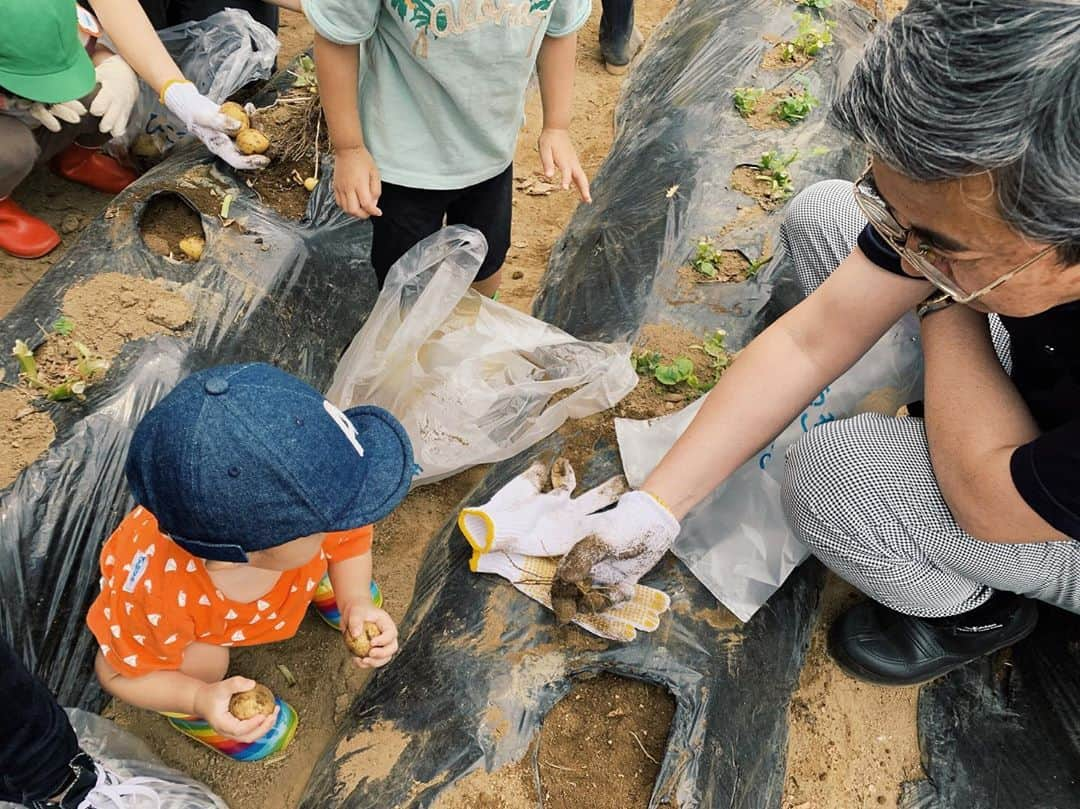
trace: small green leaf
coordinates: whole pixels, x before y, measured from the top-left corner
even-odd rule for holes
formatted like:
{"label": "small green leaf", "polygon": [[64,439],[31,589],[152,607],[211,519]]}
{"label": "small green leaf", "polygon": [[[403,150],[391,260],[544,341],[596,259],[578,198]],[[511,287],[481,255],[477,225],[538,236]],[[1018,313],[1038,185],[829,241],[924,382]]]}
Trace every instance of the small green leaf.
{"label": "small green leaf", "polygon": [[69,317],[65,315],[61,315],[52,323],[52,331],[62,336],[68,336],[74,331],[75,325],[74,321]]}
{"label": "small green leaf", "polygon": [[679,375],[675,364],[667,365],[661,364],[655,369],[654,376],[657,381],[666,386],[672,386],[678,384],[682,379]]}
{"label": "small green leaf", "polygon": [[694,368],[693,362],[688,357],[679,357],[674,361],[674,365],[679,375],[684,379],[693,374]]}

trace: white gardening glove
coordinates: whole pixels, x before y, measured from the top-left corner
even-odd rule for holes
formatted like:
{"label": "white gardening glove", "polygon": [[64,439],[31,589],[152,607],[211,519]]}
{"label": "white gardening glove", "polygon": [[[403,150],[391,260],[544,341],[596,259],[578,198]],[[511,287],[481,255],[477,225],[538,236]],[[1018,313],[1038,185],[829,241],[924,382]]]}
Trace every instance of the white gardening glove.
{"label": "white gardening glove", "polygon": [[80,101],[75,100],[48,105],[23,99],[18,99],[13,106],[28,113],[35,120],[51,132],[57,133],[61,130],[63,123],[77,124],[88,111]]}
{"label": "white gardening glove", "polygon": [[584,518],[593,512],[611,505],[629,488],[624,477],[617,476],[573,499],[571,495],[576,485],[576,475],[570,463],[565,458],[558,458],[550,469],[552,489],[544,493],[543,488],[548,478],[548,471],[544,462],[537,462],[504,486],[483,506],[462,509],[458,522],[462,532],[473,547],[482,552],[497,550],[543,557],[562,556],[585,535],[582,528]]}
{"label": "white gardening glove", "polygon": [[[630,642],[636,638],[638,630],[651,632],[659,626],[661,615],[670,608],[670,598],[665,592],[639,585],[633,588],[629,599],[607,610],[592,614],[581,612],[566,617],[561,623],[570,621],[597,636],[622,642]],[[473,572],[496,574],[508,580],[523,594],[552,611],[552,587],[558,559],[497,551],[483,552],[475,548],[469,567]]]}
{"label": "white gardening glove", "polygon": [[197,137],[214,154],[236,169],[251,170],[262,168],[269,164],[269,159],[264,155],[243,155],[227,133],[235,133],[240,127],[239,122],[221,113],[219,105],[200,93],[190,81],[170,83],[164,94],[163,102],[170,111],[183,122],[188,131]]}
{"label": "white gardening glove", "polygon": [[100,118],[99,132],[108,133],[115,138],[122,136],[126,129],[131,113],[139,94],[138,78],[128,64],[118,55],[113,54],[95,67],[95,71],[99,88],[89,110],[91,115]]}
{"label": "white gardening glove", "polygon": [[615,508],[586,518],[584,526],[584,538],[573,547],[559,563],[555,581],[552,587],[552,599],[557,616],[565,622],[570,615],[600,611],[631,598],[640,578],[655,566],[674,541],[681,527],[673,514],[653,496],[643,491],[633,491],[622,496]]}

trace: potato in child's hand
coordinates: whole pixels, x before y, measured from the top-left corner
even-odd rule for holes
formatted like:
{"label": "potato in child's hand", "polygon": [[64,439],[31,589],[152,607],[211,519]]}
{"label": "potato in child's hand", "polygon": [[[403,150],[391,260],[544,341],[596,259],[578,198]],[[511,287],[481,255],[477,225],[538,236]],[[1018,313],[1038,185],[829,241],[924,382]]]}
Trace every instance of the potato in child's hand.
{"label": "potato in child's hand", "polygon": [[261,684],[256,684],[254,688],[250,690],[233,694],[229,703],[229,712],[239,720],[246,720],[258,715],[271,716],[276,706],[276,700],[270,689]]}
{"label": "potato in child's hand", "polygon": [[365,621],[363,627],[364,630],[360,637],[355,637],[346,629],[343,633],[344,641],[351,654],[359,658],[364,658],[368,656],[372,647],[371,640],[380,634],[380,628],[374,623],[369,621]]}

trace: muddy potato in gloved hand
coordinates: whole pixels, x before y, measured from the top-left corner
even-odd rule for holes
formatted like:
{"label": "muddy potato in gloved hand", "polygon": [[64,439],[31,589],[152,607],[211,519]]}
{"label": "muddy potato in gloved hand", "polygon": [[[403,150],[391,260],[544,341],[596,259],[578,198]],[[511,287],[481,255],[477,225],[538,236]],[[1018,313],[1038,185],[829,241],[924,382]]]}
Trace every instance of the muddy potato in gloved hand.
{"label": "muddy potato in gloved hand", "polygon": [[583,523],[588,533],[559,561],[552,589],[553,608],[559,621],[565,623],[580,613],[589,614],[603,611],[614,605],[630,599],[639,580],[655,566],[674,541],[680,529],[679,521],[656,498],[644,491],[633,491],[622,496],[614,509],[587,517]]}

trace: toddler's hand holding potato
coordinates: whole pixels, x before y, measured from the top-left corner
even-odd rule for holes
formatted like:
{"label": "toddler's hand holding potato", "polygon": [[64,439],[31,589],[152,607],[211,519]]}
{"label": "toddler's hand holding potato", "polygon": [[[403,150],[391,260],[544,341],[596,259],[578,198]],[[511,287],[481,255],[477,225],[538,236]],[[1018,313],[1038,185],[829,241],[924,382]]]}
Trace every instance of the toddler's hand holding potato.
{"label": "toddler's hand holding potato", "polygon": [[230,710],[230,703],[235,695],[255,689],[258,683],[247,678],[238,676],[214,683],[207,683],[201,686],[196,693],[194,701],[195,713],[208,722],[220,735],[243,742],[252,742],[264,736],[274,725],[279,710],[275,704],[269,715],[258,714],[243,720],[237,718]]}
{"label": "toddler's hand holding potato", "polygon": [[397,651],[398,647],[396,625],[387,613],[371,604],[354,604],[347,607],[342,623],[346,646],[353,655],[355,663],[361,668],[376,668],[385,665]]}

